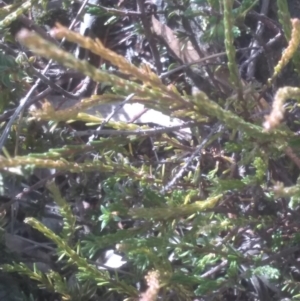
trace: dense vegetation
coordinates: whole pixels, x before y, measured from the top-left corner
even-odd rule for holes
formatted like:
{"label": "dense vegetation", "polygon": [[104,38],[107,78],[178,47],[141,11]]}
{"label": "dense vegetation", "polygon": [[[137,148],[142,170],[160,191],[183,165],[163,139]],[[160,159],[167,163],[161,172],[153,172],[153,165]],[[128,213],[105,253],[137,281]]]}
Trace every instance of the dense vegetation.
{"label": "dense vegetation", "polygon": [[0,4],[0,41],[0,149],[0,300],[201,300],[205,301],[224,300],[298,300],[300,296],[300,185],[298,180],[300,167],[299,119],[300,79],[300,0],[186,0],[128,1],[15,0]]}

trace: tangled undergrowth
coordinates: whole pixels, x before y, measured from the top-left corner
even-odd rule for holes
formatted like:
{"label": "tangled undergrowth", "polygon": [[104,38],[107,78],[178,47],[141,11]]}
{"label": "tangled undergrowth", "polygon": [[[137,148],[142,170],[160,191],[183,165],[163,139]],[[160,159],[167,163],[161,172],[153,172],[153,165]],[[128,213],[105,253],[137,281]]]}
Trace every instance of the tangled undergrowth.
{"label": "tangled undergrowth", "polygon": [[300,162],[299,153],[300,40],[300,2],[295,0],[259,1],[208,0],[130,1],[32,1],[15,1],[0,8],[1,49],[0,58],[1,109],[0,166],[1,171],[0,224],[1,228],[0,285],[0,300],[244,300],[296,300],[300,297],[299,176]]}

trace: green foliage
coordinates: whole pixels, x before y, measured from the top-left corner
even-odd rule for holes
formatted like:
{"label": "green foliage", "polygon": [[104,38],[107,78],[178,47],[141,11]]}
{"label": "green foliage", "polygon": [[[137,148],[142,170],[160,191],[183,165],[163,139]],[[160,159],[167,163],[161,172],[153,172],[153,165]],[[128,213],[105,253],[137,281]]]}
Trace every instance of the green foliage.
{"label": "green foliage", "polygon": [[[181,53],[193,49],[198,56],[209,56],[194,44],[204,39],[212,48],[225,47],[210,66],[210,58],[200,58],[199,68],[205,69],[205,76],[199,81],[206,81],[213,91],[209,93],[201,89],[195,94],[180,91],[176,88],[185,86],[178,79],[188,67],[182,58],[175,60],[176,50],[166,59],[167,65],[164,71],[182,67],[175,76],[164,79],[146,64],[132,63],[100,42],[77,34],[59,26],[55,34],[57,39],[65,39],[101,57],[101,68],[91,65],[88,60],[82,60],[31,32],[24,32],[18,35],[18,41],[40,57],[54,60],[68,69],[76,70],[97,83],[109,86],[109,92],[87,98],[66,109],[55,109],[53,105],[45,101],[41,107],[30,112],[30,120],[38,124],[33,132],[21,123],[14,135],[19,139],[14,149],[4,150],[0,163],[1,196],[5,196],[5,180],[19,173],[23,186],[28,185],[38,196],[25,203],[30,208],[17,222],[26,224],[35,235],[42,235],[43,242],[35,245],[47,249],[45,269],[38,260],[32,266],[25,256],[14,260],[9,256],[7,240],[9,217],[16,212],[11,206],[0,208],[1,246],[5,251],[1,259],[1,274],[20,275],[28,278],[43,291],[63,300],[144,300],[147,295],[148,300],[194,300],[198,297],[207,300],[268,300],[260,292],[271,292],[273,299],[279,298],[282,289],[292,298],[299,298],[300,290],[289,256],[297,256],[299,240],[298,222],[300,193],[298,148],[299,140],[288,124],[279,126],[284,119],[285,101],[299,98],[299,88],[283,86],[278,90],[271,109],[264,103],[271,113],[265,117],[265,123],[253,115],[262,110],[258,103],[265,94],[266,83],[255,86],[245,80],[240,71],[239,56],[237,42],[250,27],[246,26],[248,13],[258,6],[258,1],[200,0],[188,1],[167,1],[166,11],[157,12],[171,23],[180,24],[178,33],[166,26],[160,35],[151,27],[152,38],[146,48],[165,56],[175,40]],[[183,123],[191,121],[192,133],[183,138],[174,131],[147,134],[151,126],[111,120],[89,115],[85,111],[96,105],[122,100],[131,94],[129,102],[139,102],[172,118],[181,118]],[[21,56],[17,59],[0,52],[1,113],[5,111],[12,99],[10,93],[29,81],[26,71],[30,61]],[[289,18],[286,1],[277,1],[279,20],[294,52],[282,54],[282,64],[276,70],[280,73],[290,58],[297,68],[296,41],[297,26],[288,27]],[[124,11],[119,7],[107,8],[103,7],[87,8],[89,13],[105,18],[105,30],[132,15],[140,17],[140,12]],[[62,231],[56,232],[46,224],[44,212],[35,213],[30,206],[35,202],[48,204],[53,201],[57,212],[57,220],[62,223]],[[4,29],[36,3],[28,1],[18,9],[10,8],[0,25]],[[226,86],[221,85],[214,73],[216,64],[227,65]],[[44,1],[39,3],[48,16],[40,21],[42,25],[60,16],[57,11],[46,11],[50,2]],[[95,126],[111,132],[84,136],[77,135],[82,128],[90,130]],[[131,36],[148,32],[140,24],[134,24]],[[122,264],[109,266],[112,251]],[[171,36],[170,45],[158,44],[168,32]],[[192,23],[197,23],[203,35],[193,35]],[[38,178],[38,169],[57,172]],[[27,293],[23,300],[41,300]],[[56,179],[41,187],[46,180],[52,177]],[[23,197],[29,191],[22,191],[19,196]],[[290,105],[289,118],[294,113]],[[112,72],[111,65],[119,71]],[[65,5],[64,12],[70,14]],[[286,184],[277,183],[278,179]]]}
{"label": "green foliage", "polygon": [[253,274],[259,276],[264,276],[266,275],[268,279],[272,280],[276,280],[279,279],[280,275],[280,271],[277,269],[267,265],[259,267],[258,267],[253,270]]}
{"label": "green foliage", "polygon": [[13,57],[2,52],[0,52],[0,87],[1,91],[0,102],[0,112],[2,112],[20,95],[23,89],[22,86],[22,81],[25,77],[27,75],[17,62]]}
{"label": "green foliage", "polygon": [[77,227],[76,226],[76,219],[74,215],[72,213],[70,206],[66,201],[61,195],[59,190],[55,185],[54,183],[49,183],[47,187],[52,194],[54,200],[57,204],[59,206],[60,212],[63,218],[64,224],[63,230],[61,234],[62,238],[71,243],[74,237],[75,232]]}
{"label": "green foliage", "polygon": [[[224,19],[220,16],[211,15],[213,16],[209,16],[205,22],[208,25],[203,36],[203,40],[206,42],[216,42],[223,43],[225,36],[224,23]],[[248,12],[258,4],[258,1],[246,0],[241,2],[241,5],[231,11],[233,12],[234,24],[231,28],[234,37],[237,38],[241,36],[241,31],[238,25],[243,23],[245,17]],[[210,5],[216,12],[220,11],[220,1],[207,1]],[[190,17],[195,16],[195,11],[192,16],[191,14]],[[200,10],[199,12],[200,16],[201,14]],[[187,13],[188,15],[188,10]]]}

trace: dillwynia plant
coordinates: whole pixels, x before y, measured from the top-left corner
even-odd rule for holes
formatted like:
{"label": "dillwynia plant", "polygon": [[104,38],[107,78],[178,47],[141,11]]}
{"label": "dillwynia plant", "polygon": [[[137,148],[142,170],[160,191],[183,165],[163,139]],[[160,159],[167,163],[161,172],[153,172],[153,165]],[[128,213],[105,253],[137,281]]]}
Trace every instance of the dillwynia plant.
{"label": "dillwynia plant", "polygon": [[[108,176],[102,183],[109,205],[101,207],[100,219],[102,233],[87,235],[84,240],[76,239],[78,228],[76,219],[67,201],[53,183],[47,186],[63,217],[63,229],[60,235],[56,234],[34,218],[28,218],[24,221],[40,232],[57,245],[57,256],[64,266],[74,272],[79,289],[69,283],[66,278],[56,271],[40,272],[36,266],[33,270],[24,264],[16,263],[1,266],[2,270],[26,275],[40,284],[43,288],[61,295],[64,300],[83,300],[97,293],[103,295],[115,293],[127,300],[155,300],[159,297],[176,295],[179,300],[191,300],[195,295],[199,296],[241,286],[240,279],[250,279],[251,283],[259,283],[266,274],[271,281],[279,280],[279,271],[257,251],[251,258],[236,248],[234,242],[238,227],[247,227],[250,223],[256,231],[272,225],[272,217],[237,216],[226,214],[227,207],[234,206],[233,192],[242,190],[250,186],[253,192],[249,201],[254,208],[264,195],[256,191],[262,184],[266,166],[263,161],[267,158],[265,148],[260,149],[259,145],[267,145],[270,152],[282,150],[293,157],[293,153],[287,142],[295,136],[291,131],[278,127],[283,117],[283,102],[290,97],[299,99],[299,88],[285,87],[277,92],[271,114],[267,117],[264,127],[244,119],[232,110],[225,109],[202,91],[193,96],[181,95],[173,85],[166,86],[159,77],[145,66],[137,67],[131,64],[123,57],[106,48],[100,41],[84,37],[59,25],[52,32],[56,38],[68,40],[100,56],[129,76],[127,80],[92,66],[87,62],[76,59],[73,55],[44,40],[35,33],[23,29],[18,36],[18,40],[36,54],[58,62],[66,67],[76,69],[97,82],[106,83],[114,87],[115,94],[103,94],[84,99],[79,103],[67,109],[55,110],[50,102],[45,102],[42,108],[30,112],[33,119],[59,122],[78,121],[100,123],[105,120],[83,113],[88,109],[98,104],[114,102],[133,94],[130,101],[143,103],[147,108],[155,109],[173,117],[190,119],[189,127],[195,127],[205,120],[217,120],[235,134],[238,130],[248,157],[244,155],[245,164],[253,161],[254,175],[243,179],[231,179],[231,168],[234,164],[233,159],[224,155],[220,156],[227,167],[220,177],[220,159],[206,176],[205,183],[209,193],[200,196],[201,163],[191,172],[186,167],[191,163],[187,160],[177,174],[167,173],[164,163],[162,169],[154,172],[152,166],[145,163],[135,166],[127,162],[132,152],[124,150],[127,145],[139,141],[139,137],[150,132],[150,127],[111,121],[106,125],[123,133],[123,137],[102,138],[87,145],[70,145],[24,156],[0,157],[0,169],[32,165],[37,167],[82,174],[92,172],[100,172]],[[234,21],[231,10],[233,1],[223,0],[224,15],[225,43],[230,79],[236,88],[239,102],[245,101],[244,89],[235,60],[232,31]],[[103,269],[92,260],[98,252],[114,246],[127,260],[128,270],[123,274]],[[179,153],[192,152],[191,161],[218,136],[216,130],[211,137],[195,148],[184,145],[177,140],[162,133],[161,142]],[[275,71],[274,77],[292,57],[299,43],[299,20],[293,20],[290,43]],[[102,154],[99,158],[76,162],[76,156],[95,149]],[[274,191],[280,195],[290,195],[299,192],[299,187],[287,189],[279,185]],[[115,229],[118,222],[127,219],[136,224],[133,228]],[[241,151],[241,143],[227,143],[227,152]],[[180,181],[182,188],[173,189],[175,181]],[[126,188],[120,186],[121,181],[126,181]],[[135,199],[132,191],[139,191]],[[210,276],[216,273],[218,277],[214,279]],[[146,284],[142,281],[146,275]]]}

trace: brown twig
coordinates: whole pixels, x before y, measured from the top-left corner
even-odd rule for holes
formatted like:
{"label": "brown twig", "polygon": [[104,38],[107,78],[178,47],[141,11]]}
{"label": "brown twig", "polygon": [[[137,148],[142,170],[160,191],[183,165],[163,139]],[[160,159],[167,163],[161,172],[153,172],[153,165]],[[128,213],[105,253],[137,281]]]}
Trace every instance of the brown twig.
{"label": "brown twig", "polygon": [[145,11],[145,4],[143,0],[137,0],[138,4],[141,14],[141,22],[142,22],[146,37],[147,37],[155,63],[156,68],[159,75],[162,71],[162,65],[160,59],[160,55],[155,42],[155,38],[153,33],[151,29],[151,22]]}

